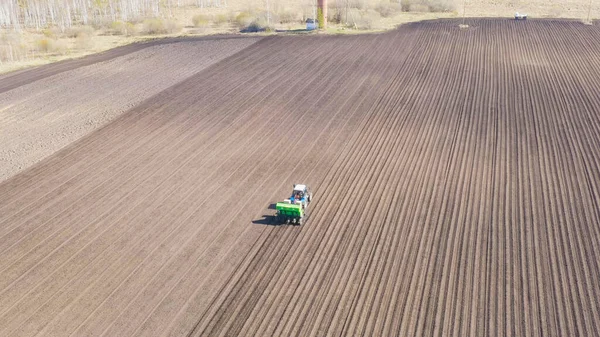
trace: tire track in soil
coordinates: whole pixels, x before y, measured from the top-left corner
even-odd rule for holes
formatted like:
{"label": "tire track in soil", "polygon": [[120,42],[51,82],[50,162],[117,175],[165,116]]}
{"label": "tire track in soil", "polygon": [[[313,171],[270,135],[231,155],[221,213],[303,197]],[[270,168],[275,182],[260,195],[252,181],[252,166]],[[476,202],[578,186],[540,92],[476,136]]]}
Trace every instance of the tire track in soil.
{"label": "tire track in soil", "polygon": [[[288,124],[292,124],[292,125],[296,123],[290,123]],[[266,160],[265,158],[264,160]]]}
{"label": "tire track in soil", "polygon": [[[303,82],[301,81],[305,79],[301,79],[300,82]],[[292,89],[292,91],[293,91],[293,90]]]}
{"label": "tire track in soil", "polygon": [[[507,101],[502,102],[498,95],[489,97],[483,96],[477,91],[473,91],[474,97],[478,97],[471,106],[466,107],[468,113],[475,111],[479,106],[498,105],[504,109],[495,109],[495,116],[491,110],[492,116],[482,120],[483,124],[479,123],[473,130],[478,130],[479,136],[467,138],[470,139],[476,139],[480,138],[487,139],[480,148],[487,149],[477,156],[483,156],[485,162],[490,163],[484,171],[482,171],[483,167],[475,161],[476,167],[482,168],[477,170],[481,178],[486,178],[492,188],[488,189],[486,195],[490,195],[484,199],[490,200],[488,204],[484,206],[485,213],[479,212],[480,219],[489,219],[489,233],[484,234],[488,237],[488,244],[484,246],[479,245],[480,249],[485,249],[486,253],[481,265],[486,267],[477,267],[479,271],[475,273],[484,273],[487,283],[476,292],[483,295],[477,297],[478,304],[476,308],[475,315],[471,315],[475,321],[471,321],[476,325],[471,325],[471,329],[475,329],[485,334],[498,334],[502,335],[511,334],[515,331],[511,324],[511,317],[517,317],[512,314],[510,302],[512,296],[506,296],[505,293],[511,291],[506,282],[511,279],[513,273],[510,269],[510,265],[507,261],[511,259],[510,250],[508,242],[503,239],[508,237],[509,232],[504,230],[504,227],[500,226],[496,228],[499,224],[506,223],[507,219],[504,214],[511,214],[510,200],[505,192],[510,193],[510,190],[505,190],[502,181],[510,180],[512,176],[508,175],[508,171],[504,171],[502,167],[511,167],[504,163],[509,159],[505,155],[510,149],[503,145],[506,141],[504,135],[510,129],[506,127],[502,128],[502,124],[498,121],[506,120],[500,114],[506,112]],[[261,292],[270,287],[279,286],[278,282],[271,280],[266,286],[264,280],[269,279],[271,275],[281,273],[278,269],[281,264],[281,260],[288,259],[287,263],[291,265],[297,257],[289,251],[291,243],[287,243],[286,240],[298,240],[302,237],[298,235],[295,236],[286,232],[286,236],[269,239],[277,242],[272,244],[277,246],[267,246],[263,243],[262,250],[267,255],[261,256],[255,256],[254,259],[260,258],[260,260],[254,260],[250,267],[247,267],[249,273],[241,279],[235,278],[236,284],[243,285],[244,289],[250,290],[260,285],[259,292],[263,298],[271,292]],[[476,67],[477,71],[483,71],[482,74],[475,75],[472,88],[479,90],[484,84],[487,88],[484,92],[491,92],[499,90],[503,83],[498,81],[496,86],[489,80],[481,81],[486,78],[493,78],[491,74],[503,71],[498,67],[491,67],[484,63],[480,63],[480,65]],[[538,246],[535,250],[541,252],[536,255],[529,255],[527,265],[531,265],[531,267],[527,266],[525,270],[529,270],[533,267],[538,275],[534,279],[541,279],[547,272],[548,264],[545,264],[540,256],[548,256],[548,248]],[[551,328],[548,332],[557,330],[551,327],[551,323],[552,319],[546,320],[557,313],[552,314],[541,311],[538,317],[529,323],[536,325],[529,326],[535,329],[544,329]],[[539,303],[539,307],[534,307],[536,311],[546,309],[550,304],[550,300],[547,295],[546,285],[539,290],[529,287],[535,294],[540,293],[537,296]],[[430,310],[425,310],[422,319],[420,315],[415,318],[420,321],[420,325],[419,329],[431,329],[433,326],[424,326],[425,322],[435,321],[431,318],[436,311],[439,318],[442,313],[439,309],[432,309]],[[248,313],[246,311],[234,310],[229,308],[227,304],[220,304],[227,310],[219,314],[227,316],[225,313],[230,313],[229,321],[240,319],[240,317],[247,317]],[[481,62],[487,62],[478,56],[482,54],[494,56],[498,49],[495,49],[490,51],[474,50],[471,59],[477,59]],[[468,212],[469,209],[458,211],[457,207],[453,213],[448,207],[442,205],[440,210],[447,209],[439,214],[444,218],[456,216],[457,212]],[[540,239],[538,239],[540,232],[536,233],[538,229],[534,229],[533,236],[525,240],[527,246],[531,246]],[[464,178],[461,180],[455,180],[455,185],[450,185],[449,190],[445,189],[448,193],[453,190],[457,190],[456,184],[467,184],[469,178]],[[541,191],[537,189],[537,183],[531,181],[530,185],[532,193],[536,195],[542,195]],[[311,327],[311,322],[303,321],[299,321],[294,323],[296,327]],[[532,200],[530,209],[536,209],[538,204],[537,198],[531,195],[528,200]],[[522,171],[528,176],[532,176],[536,177],[541,174],[531,166],[533,171]],[[250,278],[250,275],[259,275],[263,281],[258,280],[251,284],[246,278]],[[533,143],[527,143],[529,144],[525,150],[530,154],[531,149],[538,149],[535,151],[540,151],[538,146]],[[228,290],[227,292],[232,298],[228,301],[238,301],[235,290]],[[314,285],[315,289],[329,289],[334,285],[330,284],[321,284],[321,287]],[[471,196],[464,201],[465,205],[476,201],[477,198]],[[440,271],[443,263],[437,262],[433,265],[438,265],[438,271],[432,274],[446,274]],[[532,91],[531,97],[541,97],[544,93],[537,91]],[[362,316],[364,320],[366,318],[362,315],[352,316],[351,322],[356,322]],[[337,275],[333,279],[348,280],[347,276]],[[323,303],[312,301],[311,306],[322,307]],[[326,274],[334,273],[336,269],[324,268]],[[537,219],[539,211],[530,214],[531,219]],[[449,167],[456,167],[461,160],[456,157],[453,165]],[[324,330],[313,330],[311,334],[323,334]],[[480,35],[476,41],[477,45],[481,45],[483,41]],[[462,149],[458,148],[450,152],[453,157],[452,153],[461,153]],[[344,236],[342,232],[337,232],[337,239],[342,239]],[[238,290],[240,294],[244,294],[243,297],[248,298],[249,296],[247,292]],[[289,299],[282,299],[278,300],[273,300],[282,303],[288,303]],[[529,74],[522,75],[517,74],[517,77],[536,77]],[[498,298],[497,304],[485,305],[485,303],[492,303],[492,300]],[[543,121],[535,120],[531,123],[550,123],[547,121]],[[225,330],[220,330],[212,330],[215,335],[219,331],[225,334]],[[330,323],[333,323],[320,315],[315,315]],[[524,98],[520,104],[524,106],[524,102],[531,99]],[[477,225],[479,221],[470,221],[473,226]],[[462,160],[464,166],[468,162],[464,157]],[[317,221],[314,213],[311,223]],[[287,278],[287,273],[278,278],[283,279]],[[364,292],[371,288],[367,286],[363,286]],[[365,234],[360,237],[367,239],[369,235]],[[500,59],[496,58],[495,64],[500,63]],[[269,314],[261,317],[268,320]],[[450,250],[453,244],[451,244],[445,248]],[[535,130],[532,124],[527,128]],[[468,126],[463,121],[458,124]],[[446,225],[451,225],[454,221],[450,221]],[[416,282],[430,284],[431,280],[427,282]],[[273,320],[280,320],[277,315]],[[431,247],[439,247],[438,243]],[[264,321],[261,326],[268,325]],[[260,308],[264,308],[264,301],[263,305],[259,305]],[[349,329],[346,333],[356,330]],[[442,236],[447,234],[439,234],[438,238]],[[253,310],[251,305],[247,310]],[[443,108],[435,112],[438,114]],[[502,194],[498,195],[498,191],[502,191]],[[447,196],[443,200],[450,200]],[[364,308],[361,304],[357,308]],[[258,318],[254,316],[251,316],[254,320]],[[584,270],[589,268],[581,266]],[[435,293],[443,291],[442,288]],[[499,45],[503,40],[498,40]],[[543,109],[549,109],[545,105]],[[470,121],[470,117],[464,119]],[[456,170],[461,173],[464,170]],[[326,259],[330,259],[334,257],[326,257]],[[455,267],[453,270],[459,269],[459,267]],[[434,330],[429,330],[428,334],[432,332]],[[241,319],[251,321],[247,318]],[[251,331],[257,333],[256,329]],[[455,170],[450,169],[449,173]],[[459,246],[454,249],[461,249]],[[328,311],[321,311],[322,314]],[[471,143],[468,139],[466,143]],[[464,152],[469,152],[472,150],[467,150]],[[484,233],[480,231],[480,236]],[[352,242],[347,244],[352,246]],[[259,268],[259,270],[254,270],[254,268]],[[579,304],[580,308],[584,304]],[[369,309],[364,309],[366,313]],[[451,321],[451,317],[446,320]],[[324,326],[329,326],[325,322]],[[308,297],[313,296],[304,294]],[[333,262],[332,266],[337,264]],[[460,196],[461,192],[456,195]],[[478,255],[475,251],[473,254]],[[434,259],[429,262],[433,263]],[[248,326],[247,322],[244,327]],[[563,199],[562,203],[566,203]],[[288,285],[286,283],[283,288]],[[330,291],[334,291],[333,287]],[[302,316],[302,314],[298,313],[297,314]],[[205,334],[208,331],[204,330]],[[472,228],[476,229],[478,226]],[[449,151],[444,149],[443,151]],[[525,156],[530,157],[530,155]],[[534,244],[539,245],[539,243]]]}
{"label": "tire track in soil", "polygon": [[[235,334],[240,332],[241,326],[238,326],[238,328],[234,330],[230,330],[226,333],[231,334]],[[230,304],[225,303],[220,306],[225,309],[228,310],[231,308]],[[270,259],[266,260],[261,262],[265,262],[272,263]],[[261,294],[260,290],[254,294]],[[263,278],[268,279],[272,278],[270,277],[264,277],[263,275]],[[254,259],[257,261],[261,261],[255,257]],[[289,249],[285,248],[284,249],[285,251],[289,251]],[[244,291],[240,289],[236,291]],[[253,301],[248,299],[245,301]],[[244,307],[248,307],[247,303]],[[287,242],[291,242],[288,240],[284,241]],[[310,171],[312,172],[314,169]],[[353,81],[348,81],[351,82]],[[309,175],[310,177],[310,172]],[[215,329],[217,328],[212,328]]]}
{"label": "tire track in soil", "polygon": [[[255,257],[253,261],[253,263],[255,263],[254,261],[260,261]],[[197,331],[202,331],[202,329],[197,329]],[[373,89],[371,88],[373,87],[369,87],[369,90]],[[312,214],[314,214],[315,211],[314,210]],[[355,111],[358,109],[354,108]],[[288,251],[288,249],[285,250]],[[364,97],[363,100],[364,102]],[[243,330],[246,331],[248,330]],[[289,242],[288,240],[287,242]],[[269,263],[271,263],[270,261]]]}
{"label": "tire track in soil", "polygon": [[[342,202],[348,202],[349,199],[347,198]],[[341,223],[342,222],[343,223],[344,222],[348,222],[344,220],[346,219],[342,219]],[[349,225],[348,228],[352,228],[352,225]],[[366,132],[366,134],[371,134],[367,132]],[[356,159],[358,158],[354,158],[352,159]],[[361,169],[364,169],[364,165],[363,168]],[[368,143],[370,142],[365,142]],[[356,161],[359,162],[361,161]],[[379,102],[378,104],[380,104]],[[299,296],[301,296],[300,294]]]}

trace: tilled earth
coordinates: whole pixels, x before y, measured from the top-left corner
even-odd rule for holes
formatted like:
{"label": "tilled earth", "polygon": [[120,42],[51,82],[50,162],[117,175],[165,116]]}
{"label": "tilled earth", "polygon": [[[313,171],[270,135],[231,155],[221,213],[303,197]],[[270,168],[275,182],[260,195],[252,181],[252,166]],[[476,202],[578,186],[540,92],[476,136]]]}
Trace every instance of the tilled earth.
{"label": "tilled earth", "polygon": [[[460,21],[448,20],[409,24],[389,33],[376,35],[267,37],[144,101],[106,125],[0,185],[0,336],[122,336],[289,335],[442,336],[596,336],[600,334],[600,90],[600,28],[569,21],[526,21],[482,19],[468,20],[469,30],[459,30]],[[309,220],[302,226],[275,225],[270,205],[288,195],[293,183],[308,183],[314,191]],[[114,68],[127,59],[114,58]]]}
{"label": "tilled earth", "polygon": [[231,38],[218,40],[200,39],[177,43],[178,39],[159,40],[142,44],[134,44],[85,58],[37,68],[0,77],[0,182],[47,157],[71,143],[95,130],[146,99],[198,73],[202,70],[256,42],[258,38]]}

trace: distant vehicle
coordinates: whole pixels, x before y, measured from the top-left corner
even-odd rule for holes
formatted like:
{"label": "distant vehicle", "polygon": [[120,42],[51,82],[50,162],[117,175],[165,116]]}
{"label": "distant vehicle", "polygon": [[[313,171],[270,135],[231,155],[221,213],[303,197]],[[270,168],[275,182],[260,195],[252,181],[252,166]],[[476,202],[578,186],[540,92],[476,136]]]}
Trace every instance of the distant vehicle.
{"label": "distant vehicle", "polygon": [[276,218],[279,223],[290,223],[300,225],[302,224],[305,218],[305,213],[308,206],[312,199],[312,194],[307,186],[302,184],[295,184],[292,194],[290,198],[276,204]]}
{"label": "distant vehicle", "polygon": [[309,31],[318,29],[318,20],[315,20],[311,18],[308,18],[306,21],[306,30],[310,30]]}
{"label": "distant vehicle", "polygon": [[515,12],[515,20],[526,20],[527,18],[527,14],[522,14],[517,12],[516,14]]}

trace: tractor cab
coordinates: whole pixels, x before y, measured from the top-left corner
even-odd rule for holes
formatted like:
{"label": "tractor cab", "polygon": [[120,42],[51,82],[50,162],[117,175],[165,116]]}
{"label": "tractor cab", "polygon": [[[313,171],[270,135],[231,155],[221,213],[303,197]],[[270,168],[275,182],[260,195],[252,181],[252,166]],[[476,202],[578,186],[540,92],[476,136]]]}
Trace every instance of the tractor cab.
{"label": "tractor cab", "polygon": [[295,187],[294,188],[292,194],[292,198],[300,200],[301,199],[303,199],[306,193],[306,185],[302,185],[298,184],[293,186]]}
{"label": "tractor cab", "polygon": [[309,201],[310,203],[310,194],[306,185],[300,184],[295,184],[294,187],[290,200],[294,203],[299,203],[303,205],[304,208]]}

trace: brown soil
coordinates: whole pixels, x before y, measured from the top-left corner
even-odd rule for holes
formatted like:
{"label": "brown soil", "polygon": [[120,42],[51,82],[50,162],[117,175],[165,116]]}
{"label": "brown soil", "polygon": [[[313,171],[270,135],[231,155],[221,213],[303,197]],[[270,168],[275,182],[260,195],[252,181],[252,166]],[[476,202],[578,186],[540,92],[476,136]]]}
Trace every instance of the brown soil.
{"label": "brown soil", "polygon": [[189,37],[177,37],[156,39],[148,42],[135,43],[111,49],[107,51],[87,56],[81,58],[62,61],[29,69],[20,70],[5,74],[0,75],[0,93],[10,90],[29,83],[67,71],[120,57],[149,47],[182,42],[219,41],[238,39],[249,39],[245,36],[227,35],[213,35],[211,36]]}
{"label": "brown soil", "polygon": [[[600,29],[575,22],[471,19],[464,31],[452,20],[411,24],[382,35],[282,37],[266,38],[134,107],[116,120],[0,185],[0,335],[96,336],[317,335],[416,336],[597,336],[600,332],[600,172],[597,168],[600,160]],[[269,226],[270,204],[287,196],[294,182],[308,183],[315,191],[309,221],[302,226]]]}
{"label": "brown soil", "polygon": [[37,162],[110,121],[144,100],[195,74],[257,41],[257,38],[233,39],[191,39],[184,43],[177,43],[180,39],[170,39],[128,46],[96,56],[60,63],[56,67],[44,66],[0,79],[0,182]]}

